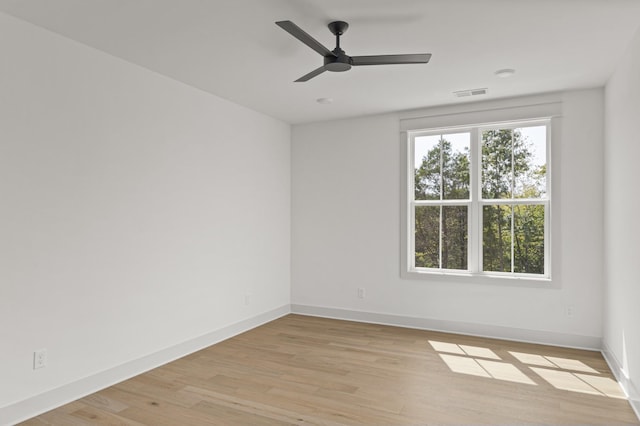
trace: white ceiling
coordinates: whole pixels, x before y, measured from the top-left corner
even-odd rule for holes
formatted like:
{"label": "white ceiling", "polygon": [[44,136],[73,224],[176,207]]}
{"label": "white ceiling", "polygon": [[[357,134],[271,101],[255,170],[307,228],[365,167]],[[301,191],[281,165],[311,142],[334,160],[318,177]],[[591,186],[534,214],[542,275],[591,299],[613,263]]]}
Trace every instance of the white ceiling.
{"label": "white ceiling", "polygon": [[[604,85],[640,24],[640,0],[225,0],[0,0],[0,10],[131,62],[290,123],[317,121],[461,102],[451,92],[486,87],[489,94],[474,100]],[[295,79],[322,65],[322,57],[273,24],[279,20],[291,20],[332,50],[336,41],[325,25],[333,20],[346,20],[351,26],[341,40],[342,47],[350,55],[413,53],[432,53],[431,63],[424,65],[391,65],[354,68],[346,73],[325,73],[305,83],[293,83]],[[507,80],[496,77],[494,71],[512,67],[518,72]],[[332,105],[319,105],[315,100],[322,97],[335,98]]]}

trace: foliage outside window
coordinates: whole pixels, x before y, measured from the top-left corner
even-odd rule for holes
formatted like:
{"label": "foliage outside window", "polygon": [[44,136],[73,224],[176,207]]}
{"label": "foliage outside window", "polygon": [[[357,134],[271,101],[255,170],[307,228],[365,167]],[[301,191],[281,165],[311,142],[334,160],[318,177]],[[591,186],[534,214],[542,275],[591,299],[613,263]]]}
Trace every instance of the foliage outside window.
{"label": "foliage outside window", "polygon": [[411,165],[413,170],[410,186],[410,269],[416,272],[438,272],[540,277],[549,277],[549,202],[547,159],[549,125],[548,120],[521,123],[510,123],[461,129],[411,132],[409,136]]}

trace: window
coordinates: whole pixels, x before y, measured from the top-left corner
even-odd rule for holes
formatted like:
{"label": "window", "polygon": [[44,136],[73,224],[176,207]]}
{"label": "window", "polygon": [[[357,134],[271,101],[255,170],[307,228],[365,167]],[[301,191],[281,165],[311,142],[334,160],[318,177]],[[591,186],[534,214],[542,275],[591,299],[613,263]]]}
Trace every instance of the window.
{"label": "window", "polygon": [[411,131],[407,133],[408,150],[407,214],[408,271],[413,272],[536,278],[549,278],[549,222],[550,209],[548,157],[550,120],[543,120],[485,125],[462,128]]}

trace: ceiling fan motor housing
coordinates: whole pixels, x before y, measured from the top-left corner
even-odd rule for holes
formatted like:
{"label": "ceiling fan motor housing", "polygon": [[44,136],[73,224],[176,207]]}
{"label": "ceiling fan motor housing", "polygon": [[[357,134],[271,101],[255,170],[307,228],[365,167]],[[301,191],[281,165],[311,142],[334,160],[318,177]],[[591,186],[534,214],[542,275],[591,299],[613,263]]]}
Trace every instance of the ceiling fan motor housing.
{"label": "ceiling fan motor housing", "polygon": [[329,71],[338,72],[342,72],[351,69],[351,57],[345,54],[345,53],[342,49],[336,48],[331,52],[337,56],[324,56],[324,62],[325,68]]}

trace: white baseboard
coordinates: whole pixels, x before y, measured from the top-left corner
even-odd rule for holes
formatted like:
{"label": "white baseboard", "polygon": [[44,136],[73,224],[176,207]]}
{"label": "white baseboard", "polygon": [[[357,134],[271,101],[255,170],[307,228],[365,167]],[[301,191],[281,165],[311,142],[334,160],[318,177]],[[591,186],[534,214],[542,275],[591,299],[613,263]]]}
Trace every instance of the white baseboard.
{"label": "white baseboard", "polygon": [[285,305],[279,308],[269,311],[182,343],[90,376],[7,406],[0,408],[0,425],[11,425],[28,419],[135,376],[227,339],[290,313],[290,305]]}
{"label": "white baseboard", "polygon": [[627,372],[623,368],[622,364],[618,360],[614,354],[605,342],[603,343],[601,352],[604,358],[619,384],[620,384],[631,406],[640,421],[640,393],[634,384],[628,376]]}
{"label": "white baseboard", "polygon": [[315,306],[292,304],[291,309],[292,313],[378,324],[444,332],[515,341],[590,350],[599,351],[603,345],[601,337],[577,335],[490,325],[404,316]]}

